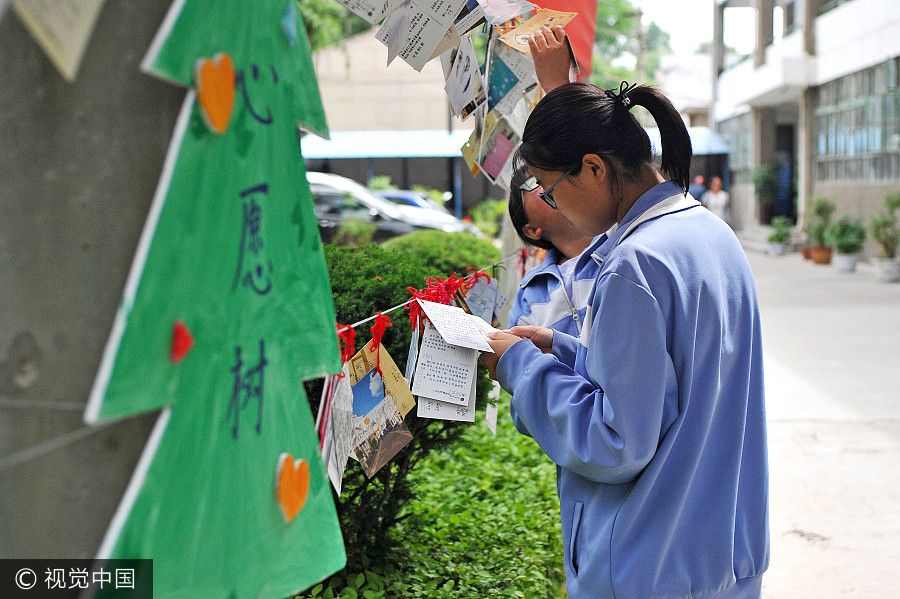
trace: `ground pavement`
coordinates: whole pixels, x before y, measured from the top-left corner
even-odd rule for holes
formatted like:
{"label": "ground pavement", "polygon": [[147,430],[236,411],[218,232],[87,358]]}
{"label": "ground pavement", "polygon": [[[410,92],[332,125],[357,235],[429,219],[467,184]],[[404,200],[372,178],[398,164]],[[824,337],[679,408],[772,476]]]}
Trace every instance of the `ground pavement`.
{"label": "ground pavement", "polygon": [[832,266],[817,266],[795,254],[776,258],[751,250],[747,252],[757,280],[763,323],[770,453],[772,563],[763,583],[763,599],[893,599],[900,596],[900,578],[894,573],[900,552],[900,283],[878,283],[873,267],[864,264],[853,274],[840,273]]}

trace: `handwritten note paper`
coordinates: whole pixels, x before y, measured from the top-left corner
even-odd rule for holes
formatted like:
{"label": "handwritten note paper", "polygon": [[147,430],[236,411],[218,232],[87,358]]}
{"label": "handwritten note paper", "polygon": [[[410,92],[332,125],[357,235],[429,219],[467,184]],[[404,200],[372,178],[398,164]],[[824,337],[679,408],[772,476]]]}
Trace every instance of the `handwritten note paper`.
{"label": "handwritten note paper", "polygon": [[474,321],[477,320],[460,308],[422,300],[417,300],[433,325],[446,343],[451,345],[493,353],[492,349],[487,342],[487,336]]}
{"label": "handwritten note paper", "polygon": [[[402,5],[389,14],[376,34],[376,38],[390,48],[394,48],[400,57],[418,71],[421,71],[425,64],[434,57],[435,53],[465,3],[465,0],[435,0],[431,3],[421,4],[415,0],[404,0]],[[405,27],[397,27],[397,23],[403,21],[408,22]]]}
{"label": "handwritten note paper", "polygon": [[341,4],[371,24],[374,24],[379,21],[388,13],[391,8],[391,0],[336,0]]}
{"label": "handwritten note paper", "polygon": [[460,405],[467,405],[477,366],[478,350],[449,345],[430,321],[424,331],[412,389],[412,394],[422,397]]}
{"label": "handwritten note paper", "polygon": [[473,377],[468,403],[464,405],[459,405],[454,403],[441,401],[424,397],[420,397],[417,407],[417,416],[432,419],[449,420],[465,422],[474,422],[475,416],[475,405],[476,379]]}

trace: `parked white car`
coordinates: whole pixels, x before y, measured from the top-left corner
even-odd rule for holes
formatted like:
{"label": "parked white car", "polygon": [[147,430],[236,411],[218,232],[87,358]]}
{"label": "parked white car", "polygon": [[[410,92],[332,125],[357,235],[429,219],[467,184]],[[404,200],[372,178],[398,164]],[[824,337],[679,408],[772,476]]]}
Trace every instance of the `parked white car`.
{"label": "parked white car", "polygon": [[348,178],[328,173],[308,172],[307,177],[314,200],[319,229],[323,242],[328,243],[333,239],[343,220],[350,218],[362,220],[376,225],[373,241],[378,242],[421,229],[436,229],[448,232],[469,232],[483,238],[480,230],[448,213],[409,206],[400,206],[376,195],[367,188]]}

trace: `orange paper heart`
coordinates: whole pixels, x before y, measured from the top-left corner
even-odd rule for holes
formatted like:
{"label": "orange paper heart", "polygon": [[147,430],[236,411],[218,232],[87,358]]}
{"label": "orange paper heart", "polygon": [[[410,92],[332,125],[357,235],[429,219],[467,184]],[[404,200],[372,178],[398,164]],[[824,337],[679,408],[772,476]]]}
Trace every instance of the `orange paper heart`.
{"label": "orange paper heart", "polygon": [[197,61],[195,69],[195,79],[198,101],[204,120],[211,131],[222,135],[227,129],[234,107],[236,93],[234,65],[229,55],[224,53],[218,53],[213,59],[203,58]]}
{"label": "orange paper heart", "polygon": [[310,482],[310,472],[308,462],[303,459],[294,460],[293,456],[288,453],[282,453],[279,458],[276,477],[277,481],[276,495],[283,515],[288,522],[292,521],[303,508],[308,495]]}

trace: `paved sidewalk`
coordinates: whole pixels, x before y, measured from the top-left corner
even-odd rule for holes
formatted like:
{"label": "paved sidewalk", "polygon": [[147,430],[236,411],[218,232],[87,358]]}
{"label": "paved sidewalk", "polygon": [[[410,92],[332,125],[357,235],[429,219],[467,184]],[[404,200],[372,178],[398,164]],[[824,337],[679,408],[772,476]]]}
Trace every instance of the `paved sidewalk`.
{"label": "paved sidewalk", "polygon": [[816,266],[796,254],[775,258],[749,250],[759,292],[763,322],[770,448],[772,565],[764,580],[764,599],[893,599],[900,596],[900,581],[894,573],[900,552],[900,284],[879,283],[872,267],[864,264],[855,274],[840,273],[831,266]]}

